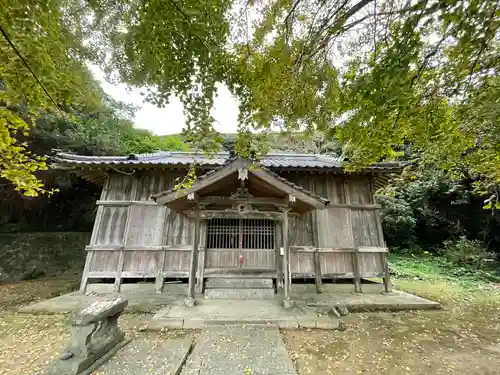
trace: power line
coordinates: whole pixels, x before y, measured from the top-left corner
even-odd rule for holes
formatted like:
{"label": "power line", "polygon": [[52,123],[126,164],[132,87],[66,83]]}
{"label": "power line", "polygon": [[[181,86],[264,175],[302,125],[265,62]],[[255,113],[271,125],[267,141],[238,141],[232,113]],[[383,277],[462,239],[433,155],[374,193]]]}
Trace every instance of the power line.
{"label": "power line", "polygon": [[[0,24],[0,31],[4,38],[20,59],[23,64],[34,78],[39,86],[40,86],[49,99],[54,105],[60,113],[62,117],[66,124],[71,126],[76,134],[86,143],[90,143],[76,128],[67,118],[65,113],[56,102],[50,94],[36,74],[34,72],[26,60],[22,55],[18,49],[14,44],[2,26]],[[107,163],[103,164],[118,172],[123,174],[132,175],[135,171],[131,173],[121,171],[111,165]],[[95,145],[92,146],[95,148]]]}

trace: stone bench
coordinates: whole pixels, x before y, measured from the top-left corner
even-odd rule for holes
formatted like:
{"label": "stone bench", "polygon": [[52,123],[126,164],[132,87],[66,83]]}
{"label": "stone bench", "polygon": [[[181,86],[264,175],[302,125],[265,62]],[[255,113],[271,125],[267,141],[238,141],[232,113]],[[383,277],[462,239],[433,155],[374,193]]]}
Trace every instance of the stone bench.
{"label": "stone bench", "polygon": [[80,374],[94,365],[96,361],[109,354],[110,350],[121,347],[120,343],[124,343],[124,333],[118,328],[118,319],[125,309],[128,304],[127,300],[119,298],[109,300],[97,301],[86,307],[77,311],[72,315],[70,320],[71,328],[71,338],[68,345],[54,365],[46,374],[49,375],[75,375]]}

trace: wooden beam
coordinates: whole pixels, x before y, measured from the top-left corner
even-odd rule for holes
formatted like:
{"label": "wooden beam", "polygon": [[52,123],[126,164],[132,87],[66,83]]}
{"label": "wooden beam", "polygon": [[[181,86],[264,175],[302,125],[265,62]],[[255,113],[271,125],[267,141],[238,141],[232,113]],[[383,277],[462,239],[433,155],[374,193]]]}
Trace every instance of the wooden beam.
{"label": "wooden beam", "polygon": [[170,251],[191,251],[191,245],[160,245],[162,246],[150,245],[145,246],[139,245],[128,245],[126,246],[109,244],[111,245],[102,245],[86,246],[86,251],[115,251],[119,250],[130,251],[161,251],[165,250]]}
{"label": "wooden beam", "polygon": [[374,210],[378,210],[382,207],[381,206],[377,204],[355,204],[349,203],[351,204],[334,204],[330,203],[326,206],[328,207],[337,208],[352,208],[357,209]]}
{"label": "wooden beam", "polygon": [[152,199],[156,201],[158,204],[162,204],[164,205],[181,198],[186,197],[189,193],[194,193],[228,176],[233,173],[237,172],[238,168],[246,166],[249,162],[242,159],[237,159],[231,163],[217,170],[213,173],[199,180],[194,182],[192,186],[188,189],[181,190],[177,191],[167,191],[161,192],[152,196]]}
{"label": "wooden beam", "polygon": [[283,199],[269,198],[264,197],[246,198],[236,198],[216,196],[208,196],[206,197],[200,197],[199,202],[209,204],[226,204],[231,205],[229,204],[247,203],[252,204],[275,205],[280,206],[284,205]]}
{"label": "wooden beam", "polygon": [[185,215],[191,218],[195,218],[198,214],[201,219],[220,218],[234,218],[257,219],[262,219],[281,220],[283,215],[282,212],[270,211],[258,211],[248,212],[241,214],[242,213],[220,210],[202,210],[197,214],[195,210],[190,210],[188,211],[184,211]]}
{"label": "wooden beam", "polygon": [[325,208],[326,202],[324,203],[317,198],[313,197],[299,189],[295,188],[292,186],[275,177],[273,174],[261,168],[256,167],[258,168],[250,169],[250,173],[254,175],[284,192],[295,197],[305,203],[315,208],[320,209]]}
{"label": "wooden beam", "polygon": [[132,205],[149,206],[158,206],[158,204],[154,201],[143,201],[129,200],[131,201],[124,200],[120,201],[104,200],[98,200],[96,204],[100,206],[122,206],[124,207]]}

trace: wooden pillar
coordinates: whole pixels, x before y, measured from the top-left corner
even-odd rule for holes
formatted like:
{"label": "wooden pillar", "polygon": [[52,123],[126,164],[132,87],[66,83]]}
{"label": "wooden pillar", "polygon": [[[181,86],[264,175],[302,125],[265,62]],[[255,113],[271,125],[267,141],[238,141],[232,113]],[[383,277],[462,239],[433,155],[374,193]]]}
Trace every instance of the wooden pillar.
{"label": "wooden pillar", "polygon": [[187,297],[185,301],[185,305],[192,308],[195,304],[195,294],[196,278],[197,266],[198,250],[200,229],[200,225],[199,210],[197,209],[195,220],[195,227],[193,243],[191,254],[190,267],[189,272],[188,293]]}
{"label": "wooden pillar", "polygon": [[290,273],[289,262],[290,253],[289,255],[288,232],[288,216],[289,208],[282,208],[283,216],[283,222],[282,227],[283,233],[282,238],[284,253],[283,262],[284,284],[284,296],[283,307],[288,308],[292,307],[293,303],[290,297],[290,280],[291,282]]}
{"label": "wooden pillar", "polygon": [[[390,271],[388,263],[388,252],[380,252],[383,277],[382,276],[385,292],[388,293],[392,292],[392,284],[390,278]],[[384,239],[383,230],[380,214],[380,209],[374,210],[375,220],[377,231],[378,242],[380,247],[387,247]],[[374,199],[374,195],[375,191],[374,186],[374,180],[373,175],[370,181],[370,191],[371,195],[372,203],[376,203]]]}
{"label": "wooden pillar", "polygon": [[[361,277],[359,257],[358,244],[356,244],[355,237],[353,232],[352,219],[352,208],[348,207],[347,211],[348,215],[349,228],[353,242],[352,262],[353,270],[353,280],[355,292],[358,293],[362,292],[361,285]],[[348,183],[347,179],[344,175],[343,182],[343,192],[345,204],[350,205],[351,201]]]}
{"label": "wooden pillar", "polygon": [[[88,282],[88,273],[90,272],[92,264],[95,251],[92,250],[87,252],[86,260],[82,276],[80,287],[80,293],[86,293]],[[98,237],[100,229],[104,211],[104,206],[98,205],[97,212],[90,241],[90,246],[96,245],[98,241]],[[100,200],[105,200],[107,196],[107,193],[109,185],[109,177],[107,177],[104,183],[102,191],[101,190]]]}
{"label": "wooden pillar", "polygon": [[195,290],[199,294],[203,293],[204,285],[204,277],[205,263],[206,249],[207,227],[207,222],[208,221],[204,220],[200,222],[200,236],[198,250],[198,257],[197,278]]}
{"label": "wooden pillar", "polygon": [[276,221],[275,228],[275,244],[276,258],[277,280],[276,291],[277,293],[283,290],[284,285],[283,272],[283,262],[281,257],[282,237],[282,225],[280,221]]}
{"label": "wooden pillar", "polygon": [[314,258],[315,276],[315,280],[317,294],[322,292],[322,282],[321,269],[320,256],[319,249],[315,247],[314,252]]}
{"label": "wooden pillar", "polygon": [[114,292],[118,293],[121,291],[122,275],[125,257],[125,253],[123,248],[119,251],[119,256],[117,268],[115,277],[114,288]]}
{"label": "wooden pillar", "polygon": [[392,291],[392,284],[390,278],[390,271],[388,263],[388,252],[381,252],[381,257],[383,272],[384,277],[383,275],[384,288],[386,293],[391,293]]}
{"label": "wooden pillar", "polygon": [[352,253],[352,260],[354,276],[354,285],[355,291],[356,293],[360,293],[362,292],[361,285],[361,281],[359,263],[359,253],[358,248],[355,248],[353,252]]}
{"label": "wooden pillar", "polygon": [[[317,211],[315,208],[311,213],[311,224],[313,241],[314,253],[315,280],[317,294],[322,292],[322,281],[319,248],[318,218]],[[309,190],[315,194],[319,194],[316,188],[316,179],[312,178],[309,181]]]}
{"label": "wooden pillar", "polygon": [[166,254],[166,250],[160,250],[160,255],[158,263],[158,267],[155,280],[155,292],[158,293],[162,293],[163,291],[164,279],[164,275],[163,271],[165,262]]}
{"label": "wooden pillar", "polygon": [[88,273],[90,272],[90,268],[92,264],[95,251],[96,250],[88,250],[87,252],[85,265],[83,271],[82,278],[79,291],[83,294],[87,292],[86,291],[88,283]]}

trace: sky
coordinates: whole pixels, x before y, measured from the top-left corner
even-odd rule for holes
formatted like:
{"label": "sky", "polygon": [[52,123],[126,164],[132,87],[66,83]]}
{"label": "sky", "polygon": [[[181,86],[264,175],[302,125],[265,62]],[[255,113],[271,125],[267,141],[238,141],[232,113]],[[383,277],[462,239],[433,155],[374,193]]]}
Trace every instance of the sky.
{"label": "sky", "polygon": [[[152,104],[143,102],[143,98],[140,94],[142,90],[138,87],[128,91],[126,85],[122,84],[117,85],[107,82],[104,77],[104,73],[97,66],[90,66],[95,78],[99,80],[105,92],[113,97],[117,100],[131,104],[140,107],[133,120],[137,128],[147,129],[157,135],[163,135],[177,133],[181,132],[186,119],[183,113],[183,106],[178,98],[173,98],[168,106],[164,108],[159,108]],[[238,104],[236,100],[224,85],[218,85],[218,95],[215,99],[212,114],[216,121],[214,125],[216,130],[223,133],[232,133],[236,132],[238,109]]]}

